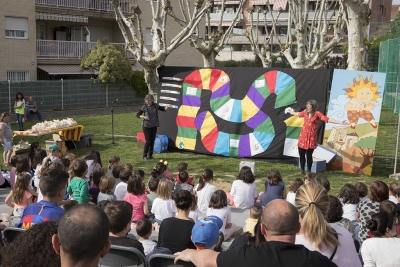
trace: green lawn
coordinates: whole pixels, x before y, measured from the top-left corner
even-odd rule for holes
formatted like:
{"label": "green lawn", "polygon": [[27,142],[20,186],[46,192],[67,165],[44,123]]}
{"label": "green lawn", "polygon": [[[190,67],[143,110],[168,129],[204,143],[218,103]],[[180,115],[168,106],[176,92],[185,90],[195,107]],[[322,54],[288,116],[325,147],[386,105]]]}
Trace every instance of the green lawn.
{"label": "green lawn", "polygon": [[[94,141],[91,147],[69,150],[78,157],[82,157],[87,154],[91,149],[100,150],[103,166],[107,166],[108,158],[113,155],[118,155],[121,159],[121,164],[129,163],[133,164],[134,169],[144,169],[147,178],[152,168],[157,161],[142,161],[142,149],[137,148],[136,138],[136,134],[140,129],[140,120],[135,117],[133,113],[115,114],[114,122],[115,124],[115,142],[119,145],[115,146],[110,145],[111,141],[111,120],[107,115],[74,118],[78,123],[84,125],[84,133],[95,133]],[[393,155],[397,130],[397,115],[393,114],[389,109],[383,108],[379,130],[377,144],[376,157],[372,176],[357,175],[336,171],[328,171],[322,174],[328,177],[331,183],[331,194],[337,195],[342,186],[346,183],[354,183],[358,181],[362,181],[369,185],[376,180],[382,180],[388,183],[393,182],[387,176],[392,173],[394,169],[382,167],[383,156]],[[214,170],[214,177],[221,181],[231,183],[238,172],[241,159],[229,158],[212,156],[183,152],[170,152],[162,154],[154,154],[157,159],[167,160],[169,164],[171,173],[176,172],[176,167],[179,162],[187,162],[189,165],[189,173],[200,174],[204,168],[210,168]],[[272,163],[261,160],[253,160],[256,162],[255,167],[255,171],[259,191],[263,190],[263,184],[266,178],[269,169],[274,167],[280,170],[286,184],[289,184],[292,180],[301,176],[296,174],[300,171],[296,166],[285,164]],[[37,139],[34,137],[16,137],[13,142],[16,143],[23,139],[32,142]],[[43,148],[45,140],[51,139],[52,135],[46,135],[40,140]],[[32,123],[25,123],[25,128],[28,129],[32,126]],[[229,187],[225,185],[224,190],[229,190]],[[18,126],[14,124],[13,129]],[[7,167],[1,166],[3,170]]]}

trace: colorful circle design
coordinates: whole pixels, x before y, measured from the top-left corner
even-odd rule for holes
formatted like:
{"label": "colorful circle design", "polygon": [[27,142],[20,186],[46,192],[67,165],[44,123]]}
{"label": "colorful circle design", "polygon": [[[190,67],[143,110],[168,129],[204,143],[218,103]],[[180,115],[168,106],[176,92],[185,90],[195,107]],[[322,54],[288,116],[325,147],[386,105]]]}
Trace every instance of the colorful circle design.
{"label": "colorful circle design", "polygon": [[[200,132],[202,144],[209,152],[225,156],[240,157],[249,157],[265,152],[275,138],[275,131],[272,121],[268,115],[261,110],[262,106],[270,94],[277,94],[275,108],[295,103],[295,82],[293,78],[285,73],[278,71],[269,71],[258,77],[250,87],[244,99],[235,99],[230,96],[230,78],[224,71],[217,69],[201,69],[191,72],[184,80],[182,86],[182,104],[179,109],[176,121],[178,128],[176,143],[178,148],[195,150],[197,133]],[[236,123],[244,123],[253,130],[253,132],[241,135],[233,133],[229,133],[219,130],[214,114],[223,120]],[[198,112],[201,105],[201,90],[208,90],[212,92],[210,99],[210,105],[212,112],[208,111]]]}

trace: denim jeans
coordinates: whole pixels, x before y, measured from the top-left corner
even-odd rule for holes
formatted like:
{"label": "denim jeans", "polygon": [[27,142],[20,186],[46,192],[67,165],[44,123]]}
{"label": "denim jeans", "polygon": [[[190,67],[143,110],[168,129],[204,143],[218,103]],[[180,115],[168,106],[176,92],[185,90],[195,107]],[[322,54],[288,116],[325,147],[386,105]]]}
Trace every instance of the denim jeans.
{"label": "denim jeans", "polygon": [[26,109],[26,113],[28,121],[31,121],[31,114],[36,114],[38,118],[38,120],[42,120],[42,117],[39,111],[40,110],[36,110],[36,112],[32,111],[28,109]]}
{"label": "denim jeans", "polygon": [[23,121],[24,115],[25,114],[15,114],[17,115],[17,119],[18,123],[19,131],[24,131]]}

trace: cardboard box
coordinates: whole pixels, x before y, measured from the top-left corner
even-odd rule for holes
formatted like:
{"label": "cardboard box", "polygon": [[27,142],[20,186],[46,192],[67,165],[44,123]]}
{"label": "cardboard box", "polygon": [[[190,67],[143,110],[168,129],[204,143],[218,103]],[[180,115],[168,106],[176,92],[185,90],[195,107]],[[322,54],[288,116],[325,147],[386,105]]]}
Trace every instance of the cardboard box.
{"label": "cardboard box", "polygon": [[[324,172],[326,169],[326,160],[319,159],[313,158],[313,162],[311,170],[311,172],[318,173]],[[306,171],[307,169],[307,161],[305,165]],[[298,166],[300,167],[300,160]]]}
{"label": "cardboard box", "polygon": [[65,141],[57,141],[51,140],[46,140],[45,143],[45,145],[47,151],[52,144],[57,144],[60,148],[61,150],[60,157],[65,156],[65,155],[67,152],[67,147]]}

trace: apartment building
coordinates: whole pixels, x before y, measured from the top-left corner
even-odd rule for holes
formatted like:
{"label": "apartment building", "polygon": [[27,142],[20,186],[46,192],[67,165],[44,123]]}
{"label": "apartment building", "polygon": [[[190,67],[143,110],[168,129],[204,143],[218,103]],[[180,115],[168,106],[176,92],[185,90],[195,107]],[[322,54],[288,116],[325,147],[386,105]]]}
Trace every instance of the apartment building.
{"label": "apartment building", "polygon": [[[80,71],[79,65],[82,56],[96,45],[97,40],[107,37],[111,43],[119,44],[123,47],[125,42],[115,19],[114,11],[109,0],[20,0],[16,1],[0,0],[1,5],[0,14],[0,33],[0,81],[30,81],[40,79],[73,79],[90,77],[90,73]],[[168,57],[165,65],[180,66],[203,66],[201,54],[188,44],[183,44]],[[131,13],[130,4],[138,4],[142,10],[142,22],[145,34],[145,43],[150,50],[152,42],[150,30],[152,20],[149,0],[120,0],[120,7],[128,17]],[[167,26],[167,36],[171,38],[180,30],[170,17]],[[134,68],[141,69],[140,65],[135,63],[134,56],[127,51],[127,56],[129,57]]]}
{"label": "apartment building", "polygon": [[[267,0],[246,0],[243,6],[243,9],[236,23],[235,27],[227,45],[217,58],[219,60],[225,60],[232,59],[237,60],[254,58],[254,56],[245,33],[251,26],[248,8],[254,5],[255,9],[252,15],[253,21],[260,20],[258,31],[259,31],[258,42],[260,46],[267,37],[264,27],[264,14],[256,12],[258,9],[265,10],[269,10],[267,6]],[[288,0],[269,0],[270,7],[272,10],[272,15],[276,18],[278,14],[278,10],[283,10],[277,20],[276,27],[277,36],[271,38],[270,42],[272,51],[279,50],[279,41],[285,43],[288,30],[294,33],[294,29],[288,29],[287,25],[288,15]],[[225,3],[225,9],[222,11],[222,0],[215,0],[214,5],[213,12],[210,16],[211,20],[212,30],[217,28],[220,16],[223,15],[223,22],[222,26],[227,29],[234,17],[236,11],[239,9],[240,0],[227,0]],[[378,22],[390,21],[390,13],[392,2],[391,0],[371,0],[371,23]],[[308,13],[308,18],[310,25],[315,16],[316,0],[309,0]],[[345,37],[340,44],[334,48],[331,54],[335,55],[339,55],[343,54],[343,45],[348,41]],[[336,19],[338,14],[338,6],[328,11],[328,17],[331,17],[332,25]],[[268,31],[272,31],[271,20],[271,15],[268,11],[267,15]],[[333,36],[333,28],[328,31],[326,41],[329,41]]]}

